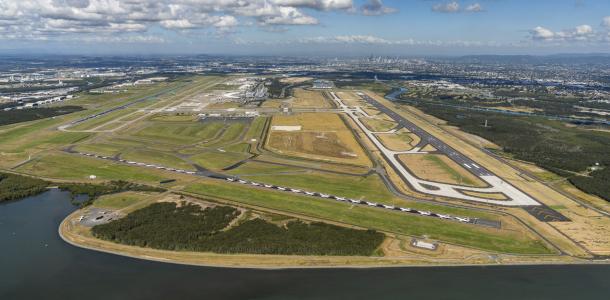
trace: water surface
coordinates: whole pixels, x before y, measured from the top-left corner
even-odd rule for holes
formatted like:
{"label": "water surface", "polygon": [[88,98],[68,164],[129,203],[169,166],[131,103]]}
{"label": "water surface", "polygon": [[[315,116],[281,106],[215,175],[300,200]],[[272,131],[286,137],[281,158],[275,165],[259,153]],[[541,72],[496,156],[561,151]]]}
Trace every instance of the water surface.
{"label": "water surface", "polygon": [[62,241],[57,234],[57,228],[62,219],[75,209],[70,203],[68,193],[52,190],[41,195],[14,202],[0,204],[0,299],[248,299],[539,299],[610,299],[610,266],[529,266],[424,268],[261,270],[194,267],[139,260],[77,248]]}

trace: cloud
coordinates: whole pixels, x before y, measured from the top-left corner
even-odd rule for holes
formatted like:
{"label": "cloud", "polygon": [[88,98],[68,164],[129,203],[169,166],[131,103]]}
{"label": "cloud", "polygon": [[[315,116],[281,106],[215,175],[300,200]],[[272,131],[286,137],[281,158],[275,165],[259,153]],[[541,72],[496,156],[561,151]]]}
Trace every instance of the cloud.
{"label": "cloud", "polygon": [[460,6],[458,2],[454,1],[452,2],[442,3],[436,4],[432,6],[432,10],[435,12],[448,13],[456,13],[460,11]]}
{"label": "cloud", "polygon": [[540,26],[535,27],[529,31],[530,38],[535,41],[562,43],[582,42],[591,43],[607,41],[607,32],[596,32],[591,25],[583,24],[570,29],[556,31]]}
{"label": "cloud", "polygon": [[539,26],[538,26],[530,30],[531,37],[535,40],[551,40],[555,35],[555,33],[549,29]]}
{"label": "cloud", "polygon": [[[447,47],[479,47],[483,46],[490,47],[497,47],[501,46],[499,43],[491,41],[490,42],[470,41],[455,40],[451,41],[427,40],[404,39],[398,40],[393,40],[370,35],[340,35],[336,36],[323,36],[303,38],[296,40],[291,40],[280,42],[284,44],[293,44],[297,43],[306,44],[335,44],[358,45],[372,45],[395,46],[424,46]],[[247,42],[240,39],[239,43],[244,44],[258,44],[258,42]]]}
{"label": "cloud", "polygon": [[268,2],[281,6],[295,7],[296,8],[301,7],[308,8],[325,11],[330,10],[345,10],[353,8],[353,0],[272,0]]}
{"label": "cloud", "polygon": [[606,28],[610,29],[610,16],[607,16],[603,18],[601,25]]}
{"label": "cloud", "polygon": [[318,20],[315,18],[304,14],[296,8],[292,7],[278,7],[278,14],[271,16],[267,16],[260,18],[259,23],[265,25],[313,25],[318,24]]}
{"label": "cloud", "polygon": [[385,6],[383,4],[381,0],[369,0],[369,1],[361,6],[361,11],[363,15],[372,16],[382,15],[389,14],[397,12],[397,9]]}
{"label": "cloud", "polygon": [[468,5],[463,9],[460,4],[456,1],[452,1],[450,2],[440,3],[432,5],[432,11],[442,13],[461,13],[465,12],[470,13],[476,13],[483,12],[484,10],[481,4],[477,2],[478,3],[473,3]]}
{"label": "cloud", "polygon": [[[257,24],[266,28],[288,25],[319,25],[318,19],[306,13],[306,10],[314,10],[322,12],[333,11],[350,11],[354,9],[353,0],[180,0],[12,0],[0,0],[0,39],[20,37],[42,39],[64,34],[90,33],[113,34],[146,31],[157,26],[167,30],[186,31],[211,29],[223,32],[242,24]],[[389,12],[389,8],[382,6],[378,9],[380,13]]]}
{"label": "cloud", "polygon": [[479,3],[475,3],[467,6],[465,10],[467,12],[481,12],[483,11],[483,7]]}

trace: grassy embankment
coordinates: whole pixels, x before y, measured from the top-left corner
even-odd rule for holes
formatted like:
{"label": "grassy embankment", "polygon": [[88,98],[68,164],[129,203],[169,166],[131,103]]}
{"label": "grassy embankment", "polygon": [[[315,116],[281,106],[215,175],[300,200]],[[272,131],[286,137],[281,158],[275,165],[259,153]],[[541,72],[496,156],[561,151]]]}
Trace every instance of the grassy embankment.
{"label": "grassy embankment", "polygon": [[528,254],[547,254],[551,252],[542,241],[532,237],[524,227],[514,231],[491,229],[428,218],[406,215],[402,213],[357,206],[308,197],[232,185],[211,182],[209,183],[200,183],[187,186],[185,191],[205,196],[218,197],[241,203],[329,220],[367,228],[407,235],[424,236],[452,243],[498,252]]}

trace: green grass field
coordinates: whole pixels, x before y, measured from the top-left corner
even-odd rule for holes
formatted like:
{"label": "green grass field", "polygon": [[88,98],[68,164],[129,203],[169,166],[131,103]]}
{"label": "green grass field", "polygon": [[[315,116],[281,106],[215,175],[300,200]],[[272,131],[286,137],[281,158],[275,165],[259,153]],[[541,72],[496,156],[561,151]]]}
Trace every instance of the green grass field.
{"label": "green grass field", "polygon": [[121,153],[121,158],[128,160],[136,161],[141,162],[152,164],[156,164],[164,166],[178,168],[188,170],[194,170],[194,167],[190,164],[182,159],[172,154],[155,151],[138,149],[131,151]]}
{"label": "green grass field", "polygon": [[240,161],[249,157],[249,155],[245,153],[224,152],[214,151],[206,152],[192,156],[191,159],[198,164],[205,168],[215,170],[220,170],[224,168],[228,167]]}
{"label": "green grass field", "polygon": [[[387,189],[378,175],[356,176],[325,173],[303,169],[299,172],[295,169],[293,174],[288,173],[280,169],[279,172],[271,170],[260,170],[261,175],[257,175],[249,170],[249,162],[230,172],[237,175],[244,174],[244,178],[256,181],[314,191],[354,198],[372,200],[382,203],[395,204],[402,201],[396,199]],[[245,167],[243,172],[241,167]]]}
{"label": "green grass field", "polygon": [[142,193],[128,192],[123,192],[121,193],[113,194],[101,196],[93,202],[93,206],[103,208],[121,209],[139,202],[152,197],[151,195],[146,194]]}
{"label": "green grass field", "polygon": [[248,128],[248,124],[238,122],[234,123],[227,123],[221,136],[217,139],[208,143],[205,143],[204,146],[209,147],[222,147],[228,144],[238,142],[244,130]]}
{"label": "green grass field", "polygon": [[224,126],[222,122],[207,123],[193,122],[186,122],[182,123],[174,122],[155,122],[134,133],[133,136],[139,137],[170,144],[181,144],[188,143],[190,144],[207,140],[214,138],[220,129]]}
{"label": "green grass field", "polygon": [[23,165],[17,169],[18,171],[43,177],[72,180],[87,180],[90,175],[96,175],[98,180],[119,180],[157,183],[164,178],[159,173],[154,170],[114,163],[110,161],[62,153],[53,153],[31,161]]}
{"label": "green grass field", "polygon": [[484,228],[431,218],[409,215],[402,213],[372,208],[363,207],[304,196],[292,195],[286,193],[259,189],[217,182],[205,182],[186,186],[185,191],[201,195],[221,198],[246,204],[319,218],[341,222],[367,228],[407,235],[418,236],[426,235],[431,238],[462,245],[469,246],[491,251],[526,254],[546,254],[552,252],[539,240],[533,239],[519,232]]}
{"label": "green grass field", "polygon": [[461,175],[461,174],[446,163],[441,159],[438,157],[434,155],[425,155],[425,159],[434,163],[437,165],[451,176],[456,182],[460,182],[461,184],[468,185],[476,186],[477,184],[469,178]]}

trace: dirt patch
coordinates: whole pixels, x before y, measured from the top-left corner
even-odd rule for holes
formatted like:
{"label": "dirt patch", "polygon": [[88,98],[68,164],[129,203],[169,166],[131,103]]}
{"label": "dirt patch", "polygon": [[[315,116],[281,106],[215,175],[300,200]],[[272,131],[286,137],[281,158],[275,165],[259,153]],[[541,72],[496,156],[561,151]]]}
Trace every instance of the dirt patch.
{"label": "dirt patch", "polygon": [[337,162],[361,165],[370,166],[371,162],[351,131],[337,114],[327,113],[307,113],[288,116],[273,116],[271,127],[278,126],[293,128],[297,126],[301,126],[301,130],[297,131],[270,131],[266,146],[271,150],[284,155],[291,155],[320,160],[329,160]]}
{"label": "dirt patch", "polygon": [[287,132],[276,132],[272,133],[269,142],[269,146],[280,151],[295,152],[341,158],[356,158],[357,154],[353,153],[346,145],[342,144],[336,133],[328,132]]}
{"label": "dirt patch", "polygon": [[292,102],[293,107],[298,108],[328,108],[332,107],[328,100],[324,96],[321,91],[312,91],[301,89],[294,89],[294,98]]}

